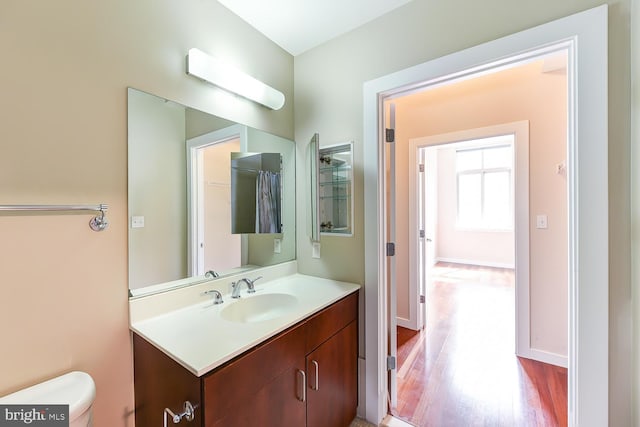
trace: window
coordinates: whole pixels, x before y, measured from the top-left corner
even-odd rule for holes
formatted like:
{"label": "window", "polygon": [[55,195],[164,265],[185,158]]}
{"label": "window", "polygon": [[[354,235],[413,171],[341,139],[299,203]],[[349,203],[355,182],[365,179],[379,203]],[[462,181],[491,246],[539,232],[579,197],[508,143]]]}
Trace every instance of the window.
{"label": "window", "polygon": [[457,198],[457,227],[465,228],[499,230],[513,230],[512,189],[512,167],[513,163],[512,144],[456,150]]}

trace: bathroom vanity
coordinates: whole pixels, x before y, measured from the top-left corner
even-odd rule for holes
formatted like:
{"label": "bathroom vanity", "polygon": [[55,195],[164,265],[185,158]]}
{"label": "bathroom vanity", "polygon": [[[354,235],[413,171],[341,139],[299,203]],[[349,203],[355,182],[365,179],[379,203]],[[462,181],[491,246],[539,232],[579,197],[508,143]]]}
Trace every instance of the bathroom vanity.
{"label": "bathroom vanity", "polygon": [[162,426],[165,407],[175,413],[182,412],[184,402],[190,402],[195,408],[193,421],[182,420],[179,424],[210,427],[257,426],[275,426],[346,427],[355,418],[357,405],[358,285],[350,284],[296,274],[256,286],[256,294],[248,294],[243,289],[241,298],[235,301],[225,294],[223,304],[216,305],[201,303],[132,323],[134,351],[136,426]]}
{"label": "bathroom vanity", "polygon": [[[130,327],[133,333],[136,425],[141,427],[179,424],[210,427],[257,426],[301,426],[346,427],[355,418],[358,401],[358,285],[297,274],[296,252],[295,171],[296,143],[129,87],[128,92],[129,295]],[[325,211],[337,212],[330,220],[333,233],[350,234],[352,194],[350,174],[351,145],[323,156],[331,163],[330,182],[323,182]],[[232,209],[236,200],[255,200],[256,176],[270,183],[272,197],[260,205],[275,207],[267,228],[256,227],[256,219],[240,217],[239,213],[256,213],[257,207]],[[257,276],[261,276],[253,294],[242,288],[238,299],[230,297],[232,281],[252,287]],[[319,240],[319,225],[312,240]]]}

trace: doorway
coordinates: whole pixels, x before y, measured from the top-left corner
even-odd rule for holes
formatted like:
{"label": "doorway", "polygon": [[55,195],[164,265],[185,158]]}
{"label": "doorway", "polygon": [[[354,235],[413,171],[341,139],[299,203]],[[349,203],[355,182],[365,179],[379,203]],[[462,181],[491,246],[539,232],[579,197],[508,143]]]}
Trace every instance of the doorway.
{"label": "doorway", "polygon": [[[435,259],[442,262],[515,269],[517,277],[511,311],[517,300],[516,316],[507,319],[517,335],[508,339],[515,343],[509,354],[567,367],[568,336],[567,271],[567,203],[566,176],[558,166],[565,162],[567,151],[567,96],[566,51],[560,50],[496,72],[394,98],[396,113],[396,151],[408,153],[408,165],[398,164],[397,171],[409,170],[408,190],[396,186],[399,201],[395,210],[409,212],[409,227],[397,222],[398,236],[409,235],[408,301],[406,295],[406,262],[397,261],[398,325],[417,330],[421,329],[420,315],[431,302],[427,292],[418,293],[425,285],[422,265],[426,260],[419,253],[437,251]],[[430,192],[437,195],[428,204],[437,207],[437,220],[426,221],[420,213],[424,202],[414,203],[422,197],[421,184],[430,173],[432,181],[438,181]],[[493,123],[515,118],[531,119],[465,130],[468,125]],[[438,151],[431,163],[421,163],[425,151]],[[547,218],[545,226],[536,228],[536,213]],[[392,381],[390,389],[392,406],[396,400]],[[410,309],[407,323],[404,318],[407,302]],[[426,302],[420,305],[418,295],[426,295]],[[406,242],[398,237],[398,246],[406,246]],[[437,224],[431,227],[419,226],[426,223]],[[429,135],[444,130],[448,133]],[[477,350],[490,352],[489,347]]]}
{"label": "doorway", "polygon": [[[521,121],[418,138],[408,137],[409,167],[409,205],[410,295],[409,301],[418,321],[425,315],[431,321],[406,324],[398,319],[398,350],[397,391],[391,390],[392,413],[422,425],[436,424],[434,405],[443,405],[448,397],[456,401],[460,396],[445,391],[451,383],[451,377],[440,377],[440,373],[468,367],[463,361],[484,356],[489,360],[515,360],[515,353],[529,357],[529,304],[523,304],[516,310],[514,270],[517,264],[520,282],[518,289],[522,295],[528,295],[529,239],[529,121]],[[489,422],[496,420],[488,404],[477,394],[466,398],[479,400],[464,413]],[[511,280],[495,282],[480,275],[471,281],[476,272],[470,266],[498,268]],[[469,346],[453,345],[462,330],[470,331],[466,336],[476,335],[476,348],[469,354]],[[558,127],[562,154],[566,149],[566,122]],[[452,88],[443,93],[446,100],[452,101],[451,89],[473,98],[475,91]],[[528,71],[534,79],[544,80],[550,76],[538,76],[541,63],[537,63]],[[473,386],[476,380],[467,376],[456,379],[457,386]],[[501,375],[500,367],[485,363],[483,372]],[[515,92],[512,99],[525,110],[536,104],[523,102]],[[436,93],[424,99],[427,109],[440,100]],[[522,338],[522,348],[516,348],[516,323]],[[508,371],[505,365],[505,377],[517,377],[517,370]],[[483,92],[488,92],[485,83],[472,82]],[[397,120],[401,122],[402,103],[394,100],[399,111]],[[519,238],[518,263],[515,256],[516,234]],[[556,97],[565,106],[567,101],[562,92]],[[414,115],[429,121],[429,116],[417,111]],[[470,295],[477,301],[477,306],[468,306]],[[487,329],[478,326],[487,324],[500,326]],[[496,297],[492,304],[485,305],[491,296]],[[425,296],[422,304],[415,292]],[[453,281],[468,276],[468,282]],[[425,400],[425,392],[434,397]],[[403,339],[400,335],[411,336],[410,340]],[[424,280],[425,270],[430,282]],[[567,316],[566,304],[562,315]],[[450,267],[443,270],[443,262]],[[477,317],[470,321],[470,313]]]}
{"label": "doorway", "polygon": [[385,284],[384,242],[385,219],[384,212],[384,174],[379,173],[384,152],[381,148],[381,106],[388,97],[422,87],[449,82],[503,67],[550,52],[565,49],[569,52],[569,92],[567,177],[569,197],[569,362],[568,413],[569,425],[605,425],[608,421],[608,287],[607,146],[607,45],[607,10],[606,5],[454,54],[366,83],[364,89],[365,147],[365,176],[365,210],[377,214],[365,217],[365,285],[369,290],[365,295],[365,322],[373,327],[366,329],[366,418],[379,423],[386,411],[386,332],[389,324],[385,316],[388,299]]}
{"label": "doorway", "polygon": [[[513,122],[408,139],[408,210],[409,246],[408,281],[409,285],[408,322],[404,326],[417,330],[425,325],[420,320],[425,307],[418,295],[424,295],[425,282],[428,275],[428,269],[422,266],[419,254],[424,253],[424,257],[432,260],[426,264],[433,265],[438,260],[447,262],[481,264],[488,266],[517,268],[519,286],[517,295],[518,307],[518,333],[522,338],[518,343],[517,354],[535,359],[529,352],[529,227],[530,223],[529,206],[529,121]],[[471,148],[475,141],[486,146],[511,145],[510,187],[508,205],[503,212],[510,216],[508,224],[491,224],[486,221],[499,221],[499,218],[471,219],[476,222],[483,221],[487,224],[459,224],[457,190],[459,177],[456,171],[456,151]],[[439,193],[449,195],[448,202],[442,212],[435,211],[438,199],[445,198],[431,196]],[[420,216],[420,203],[429,205]],[[435,150],[449,147],[442,155],[437,155]],[[421,202],[419,194],[423,189],[426,194]],[[566,123],[557,131],[566,133]],[[484,244],[489,241],[493,243],[493,249]],[[421,161],[424,165],[424,172],[420,172]],[[501,173],[499,169],[493,168],[493,172]],[[565,152],[567,146],[562,142]],[[436,220],[439,215],[443,221]]]}
{"label": "doorway", "polygon": [[186,141],[187,156],[188,236],[188,263],[190,276],[201,276],[208,272],[230,271],[246,263],[246,237],[239,234],[232,234],[231,159],[231,153],[246,150],[246,131],[242,126],[234,125],[190,139]]}

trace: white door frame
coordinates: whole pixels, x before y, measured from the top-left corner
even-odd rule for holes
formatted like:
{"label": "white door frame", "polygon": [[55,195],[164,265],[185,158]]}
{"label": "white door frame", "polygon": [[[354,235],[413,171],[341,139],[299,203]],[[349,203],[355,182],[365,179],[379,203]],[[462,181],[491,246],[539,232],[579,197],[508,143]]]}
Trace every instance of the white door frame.
{"label": "white door frame", "polygon": [[387,389],[386,358],[388,322],[384,254],[385,239],[383,222],[385,213],[383,132],[383,102],[394,95],[412,90],[449,82],[492,71],[561,48],[568,49],[568,145],[569,281],[569,353],[568,426],[600,426],[608,424],[609,391],[608,359],[609,343],[608,289],[609,285],[608,268],[608,66],[607,47],[608,43],[607,4],[397,72],[365,83],[363,88],[364,138],[365,212],[373,213],[365,216],[365,393],[365,414],[369,421],[379,423],[387,413],[386,398]]}

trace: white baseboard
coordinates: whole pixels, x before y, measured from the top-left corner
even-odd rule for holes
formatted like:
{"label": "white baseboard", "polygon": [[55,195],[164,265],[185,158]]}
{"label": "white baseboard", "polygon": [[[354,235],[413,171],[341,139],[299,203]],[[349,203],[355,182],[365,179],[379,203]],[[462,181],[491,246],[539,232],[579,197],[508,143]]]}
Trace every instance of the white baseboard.
{"label": "white baseboard", "polygon": [[463,259],[454,258],[436,257],[436,262],[443,262],[448,263],[461,264],[481,266],[488,267],[503,268],[514,269],[515,265],[512,263],[503,263],[497,262],[483,261]]}
{"label": "white baseboard", "polygon": [[413,425],[406,422],[389,414],[383,419],[381,426],[384,427],[414,427]]}
{"label": "white baseboard", "polygon": [[549,352],[542,350],[530,348],[519,353],[518,356],[537,361],[565,368],[568,368],[568,357],[554,353]]}
{"label": "white baseboard", "polygon": [[413,330],[415,330],[414,326],[411,324],[410,320],[405,318],[399,317],[396,318],[397,326]]}

